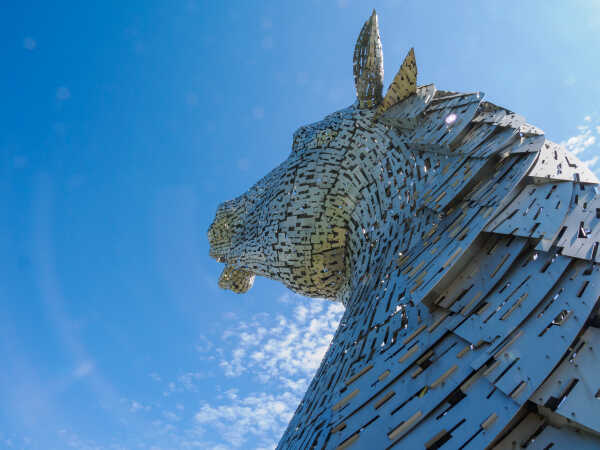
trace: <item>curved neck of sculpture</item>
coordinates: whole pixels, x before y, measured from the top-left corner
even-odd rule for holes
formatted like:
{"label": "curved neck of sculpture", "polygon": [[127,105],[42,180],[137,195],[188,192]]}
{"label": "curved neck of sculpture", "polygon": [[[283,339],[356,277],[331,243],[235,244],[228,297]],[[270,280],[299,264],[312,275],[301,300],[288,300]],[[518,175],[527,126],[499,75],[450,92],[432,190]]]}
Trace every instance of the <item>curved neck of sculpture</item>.
{"label": "curved neck of sculpture", "polygon": [[353,215],[346,253],[348,277],[337,296],[337,300],[348,306],[354,302],[363,300],[366,291],[372,290],[380,283],[384,283],[391,273],[397,266],[397,260],[411,245],[415,231],[410,227],[405,226],[406,222],[415,217],[407,217],[402,212],[396,211],[392,208],[392,198],[389,204],[372,205],[372,196],[364,196],[358,203]]}

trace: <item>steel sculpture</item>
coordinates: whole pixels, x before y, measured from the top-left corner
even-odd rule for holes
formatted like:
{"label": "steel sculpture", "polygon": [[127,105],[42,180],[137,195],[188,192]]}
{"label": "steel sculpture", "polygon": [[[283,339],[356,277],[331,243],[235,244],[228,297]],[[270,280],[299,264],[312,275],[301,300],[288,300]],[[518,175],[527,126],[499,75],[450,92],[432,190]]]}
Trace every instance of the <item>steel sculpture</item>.
{"label": "steel sculpture", "polygon": [[412,49],[383,97],[383,58],[375,12],[361,30],[354,55],[354,76],[358,98],[353,106],[331,114],[319,123],[301,127],[294,135],[291,156],[243,195],[220,206],[208,233],[213,257],[226,264],[218,284],[236,292],[248,291],[256,274],[269,277],[304,295],[324,297],[343,302],[346,310],[328,351],[279,444],[279,449],[425,449],[600,448],[600,321],[598,317],[599,280],[600,204],[596,178],[579,160],[512,111],[481,100],[483,93],[460,93],[437,90],[433,85],[417,86],[415,57]]}

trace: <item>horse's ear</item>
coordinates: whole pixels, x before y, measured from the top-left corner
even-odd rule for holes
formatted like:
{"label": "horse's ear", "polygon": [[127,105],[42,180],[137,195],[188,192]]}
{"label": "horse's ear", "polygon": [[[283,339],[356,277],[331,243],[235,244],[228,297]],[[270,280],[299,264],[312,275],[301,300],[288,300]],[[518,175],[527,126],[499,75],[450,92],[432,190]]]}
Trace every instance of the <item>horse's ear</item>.
{"label": "horse's ear", "polygon": [[382,99],[383,78],[384,74],[383,63],[383,56],[378,24],[378,18],[374,9],[371,16],[365,23],[362,28],[356,43],[353,62],[353,69],[355,85],[359,104],[359,108],[373,108],[379,105]]}
{"label": "horse's ear", "polygon": [[413,48],[411,48],[401,66],[378,109],[377,113],[378,115],[383,113],[388,109],[416,92],[417,66]]}

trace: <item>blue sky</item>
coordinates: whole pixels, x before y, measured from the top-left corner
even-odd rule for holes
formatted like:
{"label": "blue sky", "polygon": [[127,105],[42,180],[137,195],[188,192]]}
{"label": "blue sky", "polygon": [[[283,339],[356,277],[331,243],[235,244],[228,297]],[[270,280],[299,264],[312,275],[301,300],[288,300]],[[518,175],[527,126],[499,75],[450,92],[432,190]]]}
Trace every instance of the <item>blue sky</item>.
{"label": "blue sky", "polygon": [[378,9],[388,85],[410,47],[415,46],[420,84],[434,82],[440,90],[485,91],[487,99],[524,115],[556,142],[563,142],[597,172],[600,135],[599,43],[600,1],[488,1],[484,2],[360,1],[141,1],[121,2],[14,2],[3,6],[0,30],[3,100],[0,121],[0,291],[0,448],[51,449],[199,449],[273,448],[320,360],[340,317],[341,307],[329,302],[296,296],[274,282],[259,278],[249,293],[241,296],[217,288],[220,265],[208,257],[206,232],[219,202],[238,196],[288,155],[294,129],[353,103],[352,56],[355,40],[372,7]]}

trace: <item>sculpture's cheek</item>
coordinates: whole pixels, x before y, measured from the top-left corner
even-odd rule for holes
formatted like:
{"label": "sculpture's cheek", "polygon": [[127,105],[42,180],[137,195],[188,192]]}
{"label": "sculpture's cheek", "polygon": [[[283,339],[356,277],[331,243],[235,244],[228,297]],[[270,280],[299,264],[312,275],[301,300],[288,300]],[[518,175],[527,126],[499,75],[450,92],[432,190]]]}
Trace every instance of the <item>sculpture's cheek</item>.
{"label": "sculpture's cheek", "polygon": [[346,230],[342,228],[330,228],[323,223],[316,224],[310,237],[310,246],[305,245],[299,245],[295,248],[292,240],[292,251],[286,255],[279,255],[279,260],[284,262],[287,267],[286,273],[290,274],[289,279],[281,279],[289,288],[301,294],[314,297],[334,298],[346,278],[346,263],[345,258]]}

